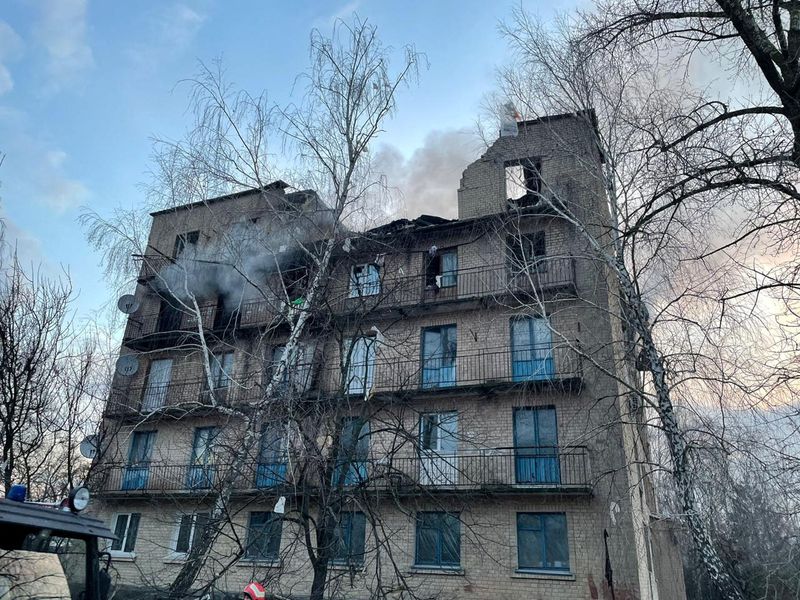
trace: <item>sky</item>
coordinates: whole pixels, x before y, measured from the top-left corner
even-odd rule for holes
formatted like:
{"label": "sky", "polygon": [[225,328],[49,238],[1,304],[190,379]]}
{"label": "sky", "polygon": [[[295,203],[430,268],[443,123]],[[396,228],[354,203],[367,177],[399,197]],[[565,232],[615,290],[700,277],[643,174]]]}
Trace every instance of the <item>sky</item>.
{"label": "sky", "polygon": [[[76,305],[79,315],[87,315],[110,300],[111,289],[103,280],[100,258],[88,245],[76,218],[88,208],[106,216],[117,206],[132,207],[142,203],[142,185],[147,181],[153,135],[178,139],[189,125],[186,88],[178,83],[197,72],[199,63],[222,59],[230,82],[253,93],[265,90],[278,102],[290,101],[295,79],[308,65],[308,41],[312,27],[328,33],[337,18],[351,18],[354,13],[376,25],[384,43],[398,48],[409,42],[426,55],[430,67],[423,70],[418,84],[400,93],[397,112],[377,142],[375,153],[392,186],[398,189],[408,217],[424,212],[455,216],[456,189],[461,170],[481,152],[473,133],[485,94],[493,90],[495,69],[505,60],[506,45],[498,31],[499,20],[508,18],[517,2],[475,0],[410,2],[404,1],[283,2],[216,0],[157,0],[130,2],[111,0],[0,0],[0,151],[6,156],[0,168],[0,217],[5,222],[7,240],[15,242],[22,259],[51,273],[67,271],[79,296]],[[522,4],[535,13],[548,18],[550,10],[544,2]]]}

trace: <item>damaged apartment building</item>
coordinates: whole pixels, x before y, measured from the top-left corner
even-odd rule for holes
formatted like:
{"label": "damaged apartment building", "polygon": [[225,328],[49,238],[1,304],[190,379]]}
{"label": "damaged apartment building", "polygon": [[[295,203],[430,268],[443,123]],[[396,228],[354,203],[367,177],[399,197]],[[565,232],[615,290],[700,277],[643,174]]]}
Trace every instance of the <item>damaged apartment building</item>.
{"label": "damaged apartment building", "polygon": [[429,216],[399,220],[359,233],[351,232],[313,191],[291,191],[284,182],[154,213],[147,251],[141,262],[136,291],[119,303],[129,316],[105,417],[103,447],[93,466],[94,509],[118,535],[110,547],[118,588],[143,591],[169,588],[192,555],[204,558],[192,589],[238,594],[253,580],[282,597],[404,598],[683,599],[682,572],[669,520],[659,518],[647,467],[649,452],[641,408],[629,392],[637,377],[625,354],[615,281],[562,207],[602,243],[609,243],[609,217],[592,123],[585,115],[562,115],[518,123],[515,134],[501,137],[464,171],[458,192],[458,219]]}

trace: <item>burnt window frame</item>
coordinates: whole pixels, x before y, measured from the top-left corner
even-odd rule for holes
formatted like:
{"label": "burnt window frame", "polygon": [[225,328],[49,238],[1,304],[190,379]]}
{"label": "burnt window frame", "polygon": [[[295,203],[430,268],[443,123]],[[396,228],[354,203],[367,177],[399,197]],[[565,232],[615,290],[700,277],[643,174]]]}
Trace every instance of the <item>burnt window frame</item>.
{"label": "burnt window frame", "polygon": [[178,259],[188,245],[195,246],[195,247],[199,245],[200,234],[200,230],[193,230],[185,232],[176,235],[173,248],[173,258]]}
{"label": "burnt window frame", "polygon": [[[505,161],[503,170],[505,187],[504,191],[509,208],[521,209],[536,205],[540,201],[542,193],[542,162],[540,157],[527,157]],[[523,170],[523,181],[525,189],[525,193],[518,198],[511,198],[509,194],[508,187],[509,176],[508,169],[519,165]]]}

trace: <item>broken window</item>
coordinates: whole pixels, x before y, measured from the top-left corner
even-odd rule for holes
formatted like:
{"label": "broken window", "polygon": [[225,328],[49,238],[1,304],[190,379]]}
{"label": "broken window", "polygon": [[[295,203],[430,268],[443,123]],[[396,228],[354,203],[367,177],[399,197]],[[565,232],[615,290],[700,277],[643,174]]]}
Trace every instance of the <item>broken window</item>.
{"label": "broken window", "polygon": [[362,296],[369,296],[379,294],[381,289],[380,272],[378,265],[374,264],[363,264],[359,265],[354,265],[351,270],[349,296],[352,298]]}
{"label": "broken window", "polygon": [[176,236],[174,246],[173,257],[177,258],[185,251],[187,247],[196,248],[199,242],[199,231],[192,231],[179,234]]}
{"label": "broken window", "polygon": [[527,158],[506,162],[505,167],[506,195],[511,207],[520,208],[534,205],[539,199],[541,191],[541,164],[537,159]]}
{"label": "broken window", "polygon": [[546,236],[544,230],[537,231],[517,236],[509,236],[507,243],[509,251],[509,260],[513,272],[519,273],[524,271],[529,267],[533,267],[539,272],[547,272],[547,259]]}
{"label": "broken window", "polygon": [[432,256],[428,255],[426,259],[425,284],[426,289],[437,289],[457,286],[458,255],[456,248],[438,251]]}
{"label": "broken window", "polygon": [[306,293],[309,275],[308,269],[304,266],[293,266],[283,270],[281,274],[283,285],[287,296],[290,302],[294,303],[295,301],[304,297]]}

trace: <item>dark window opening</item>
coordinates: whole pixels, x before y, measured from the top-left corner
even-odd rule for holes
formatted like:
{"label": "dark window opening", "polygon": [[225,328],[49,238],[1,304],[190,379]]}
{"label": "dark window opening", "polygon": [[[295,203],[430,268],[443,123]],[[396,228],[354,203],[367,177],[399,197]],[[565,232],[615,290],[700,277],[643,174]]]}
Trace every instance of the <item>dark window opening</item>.
{"label": "dark window opening", "polygon": [[305,296],[309,279],[309,272],[307,267],[303,266],[292,266],[282,271],[281,275],[283,285],[289,301],[293,303]]}
{"label": "dark window opening", "polygon": [[237,320],[239,316],[239,306],[224,295],[217,296],[217,302],[214,315],[214,329],[232,329],[236,327]]}
{"label": "dark window opening", "polygon": [[117,514],[114,530],[117,539],[113,540],[111,546],[111,551],[130,553],[134,552],[141,514],[139,513],[132,513],[128,514]]}
{"label": "dark window opening", "polygon": [[200,540],[203,531],[209,519],[209,513],[202,512],[193,514],[185,514],[181,516],[175,551],[179,553],[188,553]]}
{"label": "dark window opening", "polygon": [[458,260],[457,249],[449,249],[438,251],[431,257],[429,253],[426,258],[425,281],[426,289],[435,289],[453,287],[457,285]]}
{"label": "dark window opening", "polygon": [[178,306],[177,300],[165,298],[160,303],[157,326],[157,332],[169,332],[179,330],[181,326],[182,318],[182,312]]}
{"label": "dark window opening", "polygon": [[518,273],[523,272],[529,267],[535,267],[536,271],[541,272],[547,271],[547,253],[546,236],[545,231],[541,230],[517,236],[509,236],[507,239],[507,246],[509,250],[509,259],[512,272]]}
{"label": "dark window opening", "polygon": [[532,158],[527,158],[506,162],[505,169],[506,194],[510,207],[521,208],[534,205],[539,201],[542,189],[541,172],[541,162]]}
{"label": "dark window opening", "polygon": [[192,231],[176,235],[173,253],[173,258],[178,258],[185,250],[189,246],[196,248],[199,242],[199,231]]}

